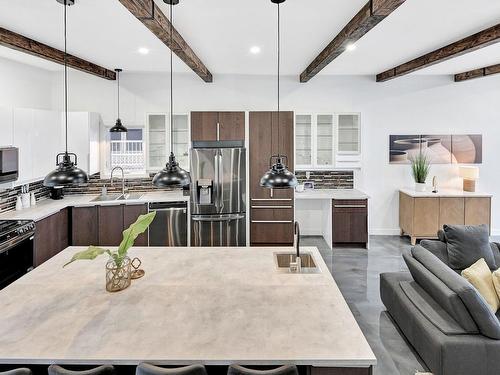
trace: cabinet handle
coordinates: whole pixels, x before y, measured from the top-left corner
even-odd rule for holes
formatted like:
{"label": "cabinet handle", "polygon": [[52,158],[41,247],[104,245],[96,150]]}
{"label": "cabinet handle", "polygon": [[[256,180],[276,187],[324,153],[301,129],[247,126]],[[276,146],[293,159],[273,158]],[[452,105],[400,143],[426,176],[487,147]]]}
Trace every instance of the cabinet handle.
{"label": "cabinet handle", "polygon": [[293,221],[287,220],[289,221],[282,220],[284,221],[273,221],[257,220],[252,220],[251,223],[293,223]]}
{"label": "cabinet handle", "polygon": [[288,198],[269,198],[257,199],[253,199],[253,198],[250,200],[255,201],[292,201],[292,199]]}
{"label": "cabinet handle", "polygon": [[335,208],[366,208],[366,205],[334,205]]}
{"label": "cabinet handle", "polygon": [[217,122],[216,135],[217,141],[221,140],[220,139],[220,124],[221,123]]}
{"label": "cabinet handle", "polygon": [[294,207],[292,206],[285,206],[275,205],[273,206],[251,206],[252,209],[291,209]]}
{"label": "cabinet handle", "polygon": [[270,197],[273,198],[273,190],[275,189],[271,188],[270,191]]}

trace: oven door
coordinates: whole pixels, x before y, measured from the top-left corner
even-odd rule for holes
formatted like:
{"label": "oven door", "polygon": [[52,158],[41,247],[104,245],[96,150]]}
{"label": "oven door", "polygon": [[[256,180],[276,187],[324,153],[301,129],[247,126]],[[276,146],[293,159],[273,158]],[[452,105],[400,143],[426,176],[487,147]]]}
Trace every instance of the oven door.
{"label": "oven door", "polygon": [[34,247],[33,243],[34,237],[33,233],[26,234],[21,238],[17,237],[14,241],[6,242],[0,246],[0,289],[2,289],[22,276],[33,269],[33,253]]}

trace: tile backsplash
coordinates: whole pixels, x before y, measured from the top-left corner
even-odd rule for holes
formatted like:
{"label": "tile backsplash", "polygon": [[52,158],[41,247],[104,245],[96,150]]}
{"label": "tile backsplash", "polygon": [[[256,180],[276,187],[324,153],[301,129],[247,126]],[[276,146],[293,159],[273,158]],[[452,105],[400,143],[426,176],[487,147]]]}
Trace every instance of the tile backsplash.
{"label": "tile backsplash", "polygon": [[309,179],[306,178],[306,171],[297,171],[296,176],[300,184],[306,181],[313,181],[316,189],[354,189],[354,171],[310,171]]}
{"label": "tile backsplash", "polygon": [[[15,209],[16,201],[17,196],[21,193],[21,186],[16,187],[8,189],[0,189],[0,213],[7,211],[13,210]],[[28,184],[30,193],[34,192],[37,200],[42,200],[48,198],[50,189],[43,186],[43,180],[42,180]]]}

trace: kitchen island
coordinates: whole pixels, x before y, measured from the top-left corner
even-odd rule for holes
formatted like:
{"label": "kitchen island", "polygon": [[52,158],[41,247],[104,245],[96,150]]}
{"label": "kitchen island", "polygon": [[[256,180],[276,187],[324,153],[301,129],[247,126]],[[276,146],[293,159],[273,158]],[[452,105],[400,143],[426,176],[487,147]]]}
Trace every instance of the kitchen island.
{"label": "kitchen island", "polygon": [[302,252],[311,254],[319,269],[317,273],[291,274],[278,270],[274,256],[276,252],[292,252],[292,248],[175,248],[135,247],[130,250],[130,257],[140,256],[146,276],[133,282],[129,289],[116,293],[106,293],[104,267],[107,259],[103,256],[93,261],[80,261],[61,268],[81,247],[69,247],[0,292],[2,311],[0,319],[0,364],[98,364],[135,365],[143,361],[174,365],[201,363],[208,365],[225,365],[233,363],[260,365],[291,363],[305,366],[313,372],[331,374],[350,374],[357,368],[356,374],[371,374],[376,359],[321,256],[316,248],[303,248]]}

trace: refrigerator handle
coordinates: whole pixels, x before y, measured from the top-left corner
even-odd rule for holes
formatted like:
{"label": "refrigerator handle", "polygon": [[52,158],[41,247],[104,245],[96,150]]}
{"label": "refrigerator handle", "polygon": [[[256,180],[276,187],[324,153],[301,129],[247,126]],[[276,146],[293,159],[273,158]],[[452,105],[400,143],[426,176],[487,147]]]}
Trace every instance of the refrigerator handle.
{"label": "refrigerator handle", "polygon": [[221,211],[220,210],[220,197],[219,199],[220,191],[220,170],[219,153],[219,149],[215,150],[215,158],[214,163],[215,169],[214,198],[214,204],[217,212]]}

